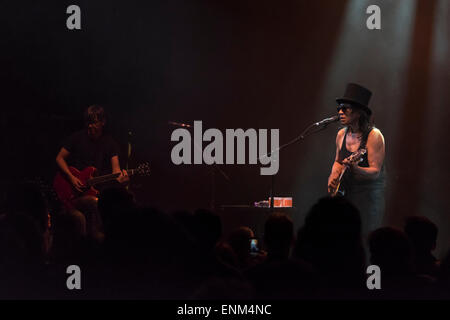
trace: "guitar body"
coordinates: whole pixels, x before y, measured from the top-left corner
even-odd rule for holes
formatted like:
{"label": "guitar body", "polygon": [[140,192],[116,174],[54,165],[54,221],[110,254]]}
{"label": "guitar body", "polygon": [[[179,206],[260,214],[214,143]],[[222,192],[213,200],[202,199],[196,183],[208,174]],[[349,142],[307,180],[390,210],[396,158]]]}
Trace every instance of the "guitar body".
{"label": "guitar body", "polygon": [[[74,208],[73,201],[77,198],[83,196],[98,196],[98,191],[92,187],[87,187],[84,192],[80,192],[74,188],[62,172],[58,171],[55,177],[53,184],[54,189],[59,199],[63,204],[66,209],[70,209]],[[88,167],[80,171],[73,167],[69,167],[70,172],[81,181],[84,185],[88,185],[88,180],[92,178],[97,170],[93,167]]]}
{"label": "guitar body", "polygon": [[[73,167],[69,166],[70,172],[82,182],[86,189],[81,192],[75,189],[62,172],[58,171],[53,182],[53,187],[58,198],[66,209],[74,209],[74,200],[82,196],[93,196],[97,197],[99,192],[93,187],[96,185],[117,179],[121,173],[114,173],[96,177],[94,176],[97,171],[96,167],[87,167],[81,171]],[[136,169],[131,169],[127,170],[128,176],[137,175],[145,176],[150,174],[150,168],[148,163],[144,163],[139,165]]]}
{"label": "guitar body", "polygon": [[345,191],[341,190],[340,189],[341,185],[341,181],[350,163],[357,163],[362,161],[364,159],[362,158],[367,152],[368,151],[364,148],[365,149],[360,149],[353,153],[348,157],[346,159],[348,164],[346,165],[345,165],[338,178],[338,184],[335,190],[333,190],[330,194],[331,197],[334,197],[338,195],[342,195],[342,197],[345,193]]}

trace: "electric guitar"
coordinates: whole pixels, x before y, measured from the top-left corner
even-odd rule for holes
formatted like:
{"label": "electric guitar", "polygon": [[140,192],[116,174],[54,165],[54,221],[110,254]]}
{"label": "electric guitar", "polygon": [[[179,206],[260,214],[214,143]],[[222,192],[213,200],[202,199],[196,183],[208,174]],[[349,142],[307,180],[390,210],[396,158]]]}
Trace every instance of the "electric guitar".
{"label": "electric guitar", "polygon": [[[65,208],[69,209],[73,208],[73,201],[78,197],[87,195],[96,196],[98,195],[99,191],[94,188],[95,185],[107,182],[112,181],[119,177],[121,173],[117,173],[100,176],[95,176],[97,169],[94,167],[87,167],[81,171],[73,167],[69,166],[70,173],[78,178],[83,183],[84,187],[81,192],[73,187],[71,183],[61,171],[58,171],[53,182],[53,187],[57,196]],[[150,174],[150,168],[148,163],[143,163],[135,169],[128,169],[127,172],[128,176],[138,175],[145,176]]]}
{"label": "electric guitar", "polygon": [[[357,163],[363,161],[363,156],[367,153],[367,149],[360,149],[348,156],[346,159],[350,165],[350,163]],[[344,191],[340,190],[340,186],[342,178],[344,174],[349,166],[345,165],[338,178],[338,184],[335,190],[334,190],[330,193],[331,197],[335,197],[339,192],[340,195],[344,195]]]}

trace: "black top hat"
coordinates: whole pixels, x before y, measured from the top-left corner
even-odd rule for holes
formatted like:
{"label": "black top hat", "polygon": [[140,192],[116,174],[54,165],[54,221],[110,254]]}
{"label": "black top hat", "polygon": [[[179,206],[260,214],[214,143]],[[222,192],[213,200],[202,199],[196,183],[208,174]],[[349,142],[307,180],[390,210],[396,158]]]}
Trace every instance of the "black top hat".
{"label": "black top hat", "polygon": [[337,103],[341,104],[342,103],[349,103],[362,108],[367,112],[369,116],[373,113],[368,106],[369,101],[371,97],[372,93],[371,91],[364,87],[354,83],[348,83],[346,89],[344,96],[336,99]]}

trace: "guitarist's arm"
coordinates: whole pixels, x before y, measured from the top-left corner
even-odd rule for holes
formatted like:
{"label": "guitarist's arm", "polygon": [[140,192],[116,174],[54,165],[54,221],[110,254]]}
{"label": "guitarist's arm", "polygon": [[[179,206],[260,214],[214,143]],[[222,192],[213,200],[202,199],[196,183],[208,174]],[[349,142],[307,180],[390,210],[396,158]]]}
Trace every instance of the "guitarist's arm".
{"label": "guitarist's arm", "polygon": [[350,167],[355,177],[362,180],[372,180],[377,179],[379,175],[384,161],[385,155],[385,148],[384,137],[378,129],[373,129],[370,133],[367,142],[366,147],[368,155],[368,161],[369,167],[361,167],[356,163],[350,164],[349,168]]}
{"label": "guitarist's arm", "polygon": [[344,168],[344,167],[345,166],[338,162],[340,149],[343,139],[345,133],[345,129],[341,129],[338,133],[336,139],[336,153],[334,162],[332,168],[331,173],[328,179],[328,193],[332,193],[337,187],[340,174]]}
{"label": "guitarist's arm", "polygon": [[69,156],[70,152],[66,149],[63,146],[56,157],[56,162],[61,171],[65,174],[68,180],[70,181],[74,188],[81,192],[84,186],[82,182],[70,172],[69,167],[65,159]]}
{"label": "guitarist's arm", "polygon": [[125,184],[129,182],[129,178],[127,173],[126,170],[121,170],[120,168],[120,164],[119,159],[117,155],[116,155],[111,158],[112,173],[120,173],[120,175],[117,179],[118,182],[122,184]]}

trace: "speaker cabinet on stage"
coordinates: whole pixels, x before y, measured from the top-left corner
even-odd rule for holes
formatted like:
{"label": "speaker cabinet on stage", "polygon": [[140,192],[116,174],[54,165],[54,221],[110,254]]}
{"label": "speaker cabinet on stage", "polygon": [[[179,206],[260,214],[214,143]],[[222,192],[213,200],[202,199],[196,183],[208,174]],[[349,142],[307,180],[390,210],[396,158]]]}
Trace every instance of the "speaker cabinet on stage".
{"label": "speaker cabinet on stage", "polygon": [[[219,212],[218,212],[221,218],[222,224],[222,232],[225,239],[229,236],[232,231],[239,227],[243,226],[251,228],[254,232],[256,237],[261,245],[263,243],[264,233],[264,225],[271,212],[271,208],[265,208],[249,206],[221,206]],[[292,208],[274,208],[274,212],[283,212],[293,220],[297,208],[290,207]]]}

